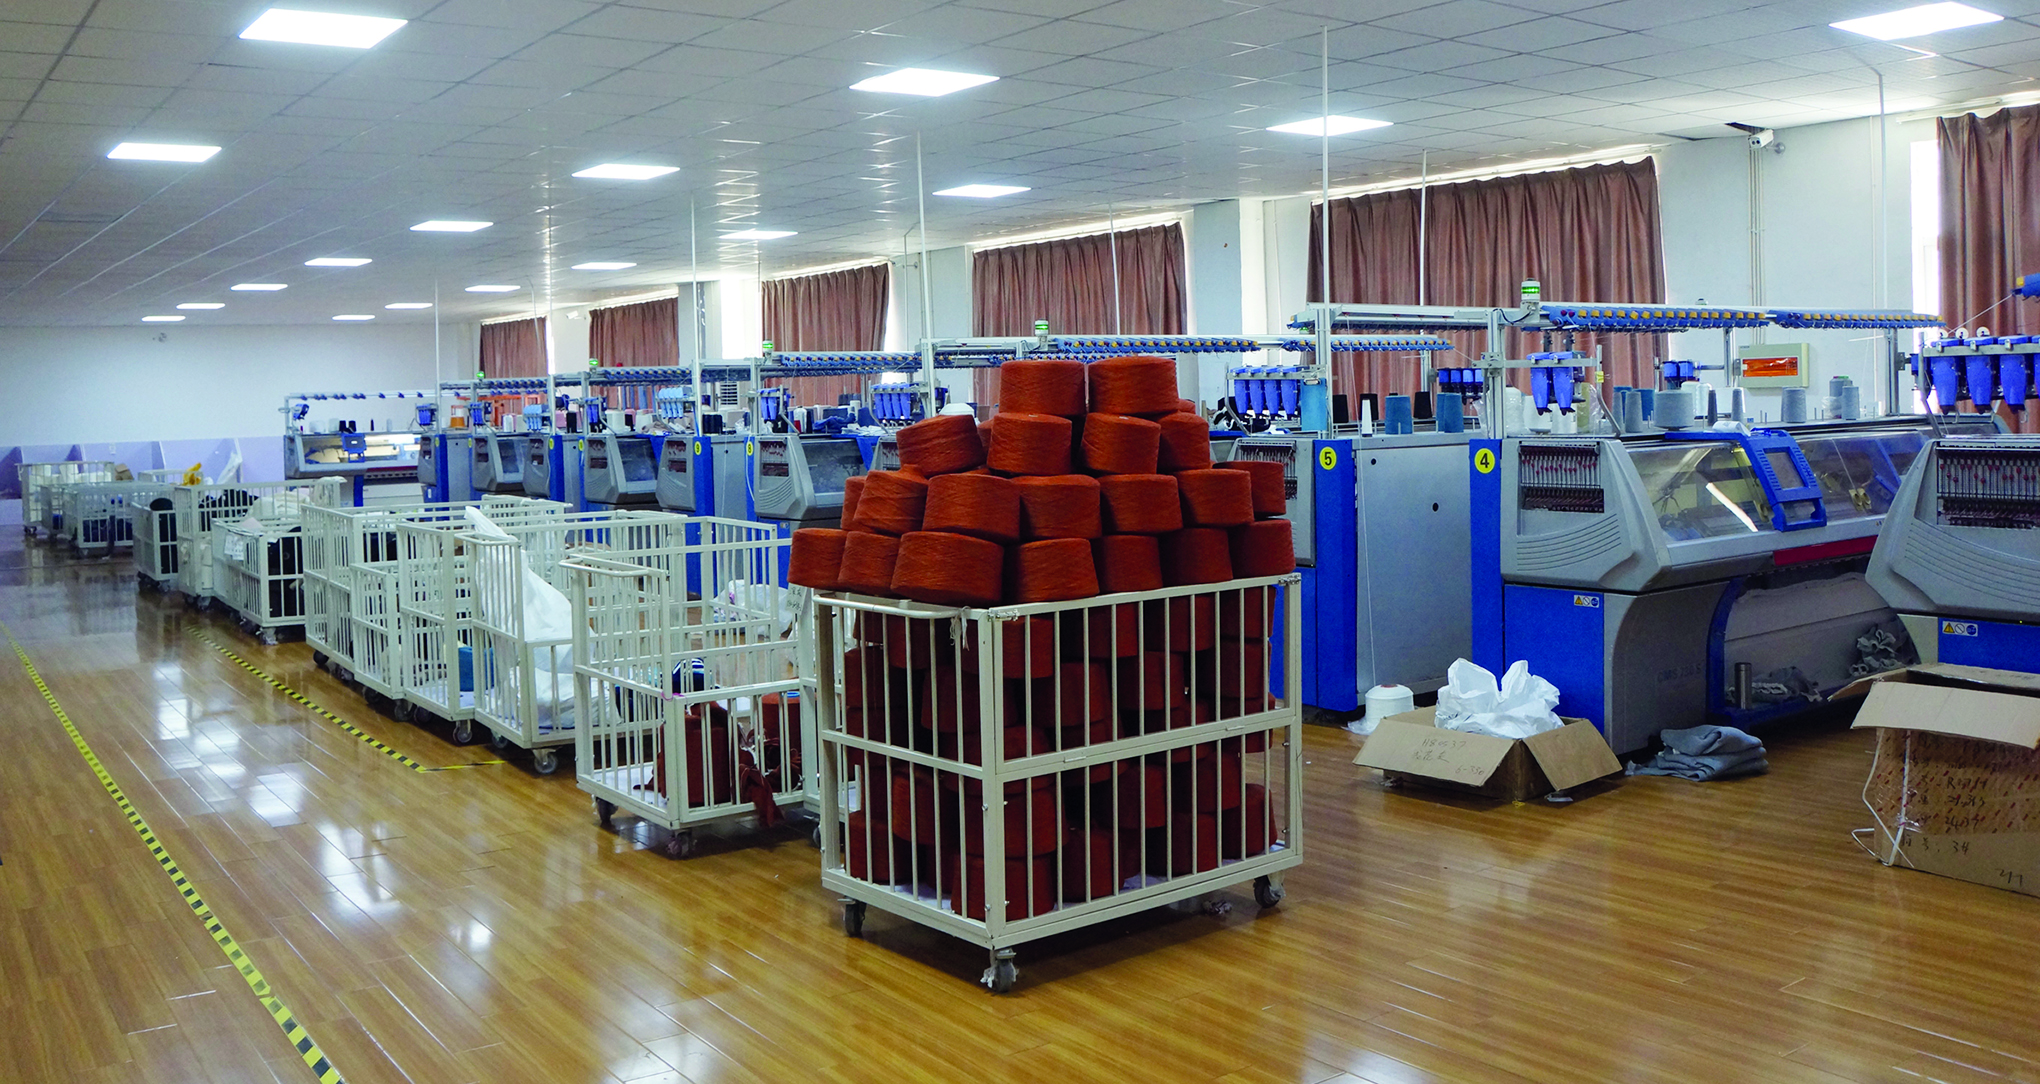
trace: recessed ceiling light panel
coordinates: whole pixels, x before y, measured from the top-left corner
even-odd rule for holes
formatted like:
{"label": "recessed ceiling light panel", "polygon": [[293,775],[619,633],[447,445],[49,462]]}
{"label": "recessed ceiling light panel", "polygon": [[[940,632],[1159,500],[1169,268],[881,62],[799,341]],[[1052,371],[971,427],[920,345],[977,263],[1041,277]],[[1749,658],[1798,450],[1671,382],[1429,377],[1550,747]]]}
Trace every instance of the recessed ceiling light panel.
{"label": "recessed ceiling light panel", "polygon": [[572,265],[572,270],[589,271],[613,271],[626,269],[638,266],[633,262],[611,261],[595,261]]}
{"label": "recessed ceiling light panel", "polygon": [[1390,126],[1392,122],[1336,115],[1272,126],[1266,130],[1274,132],[1315,136],[1336,136]]}
{"label": "recessed ceiling light panel", "polygon": [[748,229],[721,235],[724,240],[743,241],[747,240],[756,241],[774,240],[796,235],[796,231],[784,231],[753,229]]}
{"label": "recessed ceiling light panel", "polygon": [[411,231],[426,232],[474,232],[490,227],[493,222],[466,220],[427,220],[410,227]]}
{"label": "recessed ceiling light panel", "polygon": [[998,77],[968,73],[916,68],[903,68],[885,74],[868,78],[852,85],[851,89],[870,92],[904,94],[928,97],[941,96],[996,81]]}
{"label": "recessed ceiling light panel", "polygon": [[677,167],[615,163],[606,163],[575,172],[572,177],[589,179],[609,179],[639,181],[652,179],[677,172]]}
{"label": "recessed ceiling light panel", "polygon": [[106,155],[108,159],[190,163],[204,162],[216,154],[221,148],[217,146],[169,144],[137,142],[121,142]]}
{"label": "recessed ceiling light panel", "polygon": [[432,303],[420,302],[400,302],[386,305],[385,310],[421,310],[433,308]]}
{"label": "recessed ceiling light panel", "polygon": [[1923,5],[1877,15],[1831,23],[1831,27],[1886,41],[1910,38],[1947,30],[2002,21],[2002,16],[1958,2],[1943,2]]}
{"label": "recessed ceiling light panel", "polygon": [[348,268],[364,266],[372,262],[370,258],[322,257],[306,261],[304,266],[311,267],[333,267]]}
{"label": "recessed ceiling light panel", "polygon": [[152,322],[163,323],[184,321],[186,317],[179,315],[150,315],[142,318],[143,322]]}
{"label": "recessed ceiling light panel", "polygon": [[494,284],[484,284],[467,287],[465,292],[480,293],[505,293],[517,291],[521,288],[516,285]]}
{"label": "recessed ceiling light panel", "polygon": [[376,318],[371,314],[342,314],[333,316],[331,320],[346,322],[356,322],[371,321]]}
{"label": "recessed ceiling light panel", "polygon": [[239,34],[241,39],[365,49],[373,46],[407,23],[402,19],[271,8]]}
{"label": "recessed ceiling light panel", "polygon": [[181,310],[216,310],[224,308],[224,303],[202,302],[200,303],[180,303],[176,307]]}
{"label": "recessed ceiling light panel", "polygon": [[253,292],[272,292],[287,289],[287,284],[273,283],[240,283],[230,287],[232,291]]}
{"label": "recessed ceiling light panel", "polygon": [[979,198],[995,198],[1030,191],[1028,187],[987,184],[968,184],[934,192],[936,196]]}

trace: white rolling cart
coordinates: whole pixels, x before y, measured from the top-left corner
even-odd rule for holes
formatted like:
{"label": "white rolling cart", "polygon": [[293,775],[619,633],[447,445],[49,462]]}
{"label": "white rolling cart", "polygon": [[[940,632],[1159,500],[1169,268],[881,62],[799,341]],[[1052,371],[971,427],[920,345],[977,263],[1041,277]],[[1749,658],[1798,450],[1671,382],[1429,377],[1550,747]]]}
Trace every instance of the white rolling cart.
{"label": "white rolling cart", "polygon": [[169,483],[152,479],[136,481],[81,483],[59,487],[66,535],[74,550],[82,556],[107,556],[118,550],[131,548],[135,544],[137,519],[144,515],[151,499],[167,494]]}
{"label": "white rolling cart", "polygon": [[147,499],[133,511],[134,557],[139,587],[169,593],[178,591],[180,562],[177,540],[177,515],[171,486],[165,486],[159,493]]}
{"label": "white rolling cart", "polygon": [[[699,531],[698,541],[649,551],[620,551],[567,558],[573,609],[577,782],[593,796],[598,821],[607,828],[618,809],[669,831],[664,851],[676,859],[693,853],[695,829],[756,816],[769,823],[784,809],[814,804],[812,717],[799,698],[804,591],[769,587],[789,542],[771,525],[709,517],[686,517],[685,524]],[[689,598],[688,559],[699,562],[701,598]]]}
{"label": "white rolling cart", "polygon": [[[282,630],[303,625],[304,616],[301,511],[317,498],[309,489],[270,494],[257,501],[240,520],[214,522],[210,531],[215,597],[236,614],[243,630],[266,644],[275,645]],[[324,495],[331,500],[333,490]]]}
{"label": "white rolling cart", "polygon": [[564,593],[571,578],[563,563],[569,556],[667,552],[682,544],[687,518],[660,512],[621,511],[571,514],[557,520],[497,523],[494,532],[463,531],[458,538],[471,555],[472,626],[468,641],[471,659],[473,719],[489,729],[493,747],[502,752],[513,746],[530,751],[538,774],[552,774],[559,766],[558,748],[574,743],[573,653],[570,606]]}
{"label": "white rolling cart", "polygon": [[817,594],[813,619],[823,835],[822,883],[843,897],[845,932],[858,936],[871,906],[985,947],[991,961],[981,981],[998,993],[1010,990],[1017,977],[1014,949],[1021,944],[1250,881],[1263,909],[1282,899],[1282,873],[1303,861],[1299,576],[1294,574],[1052,603],[958,610],[839,594]]}
{"label": "white rolling cart", "polygon": [[22,506],[22,523],[25,534],[33,538],[39,530],[48,535],[54,513],[50,500],[50,486],[75,482],[112,481],[116,465],[112,461],[65,461],[17,464]]}
{"label": "white rolling cart", "polygon": [[211,535],[215,525],[239,522],[263,499],[288,494],[295,489],[311,488],[314,493],[313,503],[330,506],[340,504],[346,494],[335,480],[323,480],[308,487],[304,482],[243,482],[177,486],[172,492],[176,529],[178,587],[194,607],[205,610],[217,595],[214,563],[215,551]]}

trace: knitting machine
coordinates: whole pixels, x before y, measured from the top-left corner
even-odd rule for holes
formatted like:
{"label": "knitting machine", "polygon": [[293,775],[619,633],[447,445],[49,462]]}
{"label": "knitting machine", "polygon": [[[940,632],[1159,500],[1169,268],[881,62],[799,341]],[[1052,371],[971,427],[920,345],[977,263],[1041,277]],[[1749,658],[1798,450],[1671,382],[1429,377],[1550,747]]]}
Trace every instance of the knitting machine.
{"label": "knitting machine", "polygon": [[750,484],[752,520],[784,524],[784,529],[811,526],[833,527],[840,521],[846,480],[865,473],[864,459],[856,440],[847,438],[816,438],[790,434],[763,434],[752,440]]}
{"label": "knitting machine", "polygon": [[471,477],[473,488],[482,493],[523,493],[523,470],[526,457],[524,441],[521,435],[506,434],[490,430],[476,430],[472,435],[474,455]]}
{"label": "knitting machine", "polygon": [[[1820,423],[1783,429],[1682,431],[1624,437],[1524,438],[1477,442],[1473,456],[1475,594],[1474,661],[1495,670],[1519,658],[1561,690],[1559,714],[1593,720],[1619,754],[1641,750],[1661,730],[1723,721],[1746,729],[1797,713],[1904,650],[1895,614],[1865,578],[1872,547],[1909,469],[1934,432],[1928,418],[1901,417],[1877,421]],[[1989,419],[1974,415],[1979,432],[1996,428]]]}
{"label": "knitting machine", "polygon": [[412,403],[391,406],[399,417],[385,417],[380,431],[372,418],[363,432],[361,419],[310,418],[315,403],[333,402],[359,410],[372,404],[389,407],[393,400],[425,400],[431,392],[395,392],[301,393],[287,396],[282,411],[285,417],[283,460],[285,477],[290,480],[341,477],[351,479],[354,504],[361,505],[367,485],[407,484],[419,480],[420,437],[415,433],[398,430],[396,424]]}
{"label": "knitting machine", "polygon": [[629,507],[648,507],[656,504],[659,454],[664,438],[656,435],[638,435],[605,431],[587,435],[584,442],[582,495],[587,508],[611,509]]}
{"label": "knitting machine", "polygon": [[474,434],[465,427],[456,429],[432,429],[420,434],[417,474],[422,488],[422,499],[430,503],[474,500],[475,494],[472,472],[474,457]]}
{"label": "knitting machine", "polygon": [[1869,563],[1869,582],[1904,618],[1923,655],[1940,662],[2040,673],[2040,437],[2001,436],[1976,438],[1949,437],[1933,441],[1915,461],[1887,516]]}
{"label": "knitting machine", "polygon": [[554,431],[530,433],[524,439],[525,457],[522,474],[524,492],[529,496],[561,502],[577,512],[586,510],[583,491],[585,440],[574,434]]}

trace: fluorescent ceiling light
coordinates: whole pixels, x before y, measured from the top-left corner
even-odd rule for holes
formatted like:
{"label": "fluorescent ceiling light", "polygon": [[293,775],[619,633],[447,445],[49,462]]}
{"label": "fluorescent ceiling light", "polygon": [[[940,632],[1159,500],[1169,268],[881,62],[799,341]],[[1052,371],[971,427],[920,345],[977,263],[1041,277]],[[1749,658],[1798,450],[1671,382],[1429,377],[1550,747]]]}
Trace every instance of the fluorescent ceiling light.
{"label": "fluorescent ceiling light", "polygon": [[607,261],[597,261],[572,265],[572,270],[591,271],[611,271],[627,269],[637,266],[635,262]]}
{"label": "fluorescent ceiling light", "polygon": [[255,292],[272,292],[287,289],[287,284],[273,283],[240,283],[230,287],[232,291]]}
{"label": "fluorescent ceiling light", "polygon": [[400,19],[271,8],[238,35],[242,39],[366,49],[375,45],[407,22]]}
{"label": "fluorescent ceiling light", "polygon": [[745,241],[743,240],[761,241],[778,239],[795,235],[796,231],[783,231],[752,229],[747,229],[722,235],[723,240]]}
{"label": "fluorescent ceiling light", "polygon": [[677,167],[671,167],[617,163],[605,163],[575,172],[571,175],[577,178],[643,181],[677,172]]}
{"label": "fluorescent ceiling light", "polygon": [[400,302],[386,305],[385,310],[420,310],[432,308],[432,303],[420,302]]}
{"label": "fluorescent ceiling light", "polygon": [[142,318],[143,322],[177,322],[185,320],[186,317],[179,315],[151,315]]}
{"label": "fluorescent ceiling light", "polygon": [[869,78],[852,85],[851,89],[872,92],[905,94],[929,97],[941,96],[996,81],[998,77],[968,73],[916,68],[904,68]]}
{"label": "fluorescent ceiling light", "polygon": [[465,292],[482,293],[504,293],[517,291],[521,288],[516,285],[488,284],[467,287]]}
{"label": "fluorescent ceiling light", "polygon": [[451,220],[427,220],[409,228],[414,231],[427,232],[473,232],[487,228],[494,223],[485,221]]}
{"label": "fluorescent ceiling light", "polygon": [[1392,122],[1335,115],[1273,126],[1266,130],[1274,132],[1315,136],[1335,136],[1390,126]]}
{"label": "fluorescent ceiling light", "polygon": [[224,307],[224,303],[216,303],[207,302],[203,303],[181,303],[176,306],[179,310],[218,310]]}
{"label": "fluorescent ceiling light", "polygon": [[190,163],[205,162],[222,148],[216,146],[167,144],[136,142],[121,142],[107,154],[107,158],[117,160],[133,160]]}
{"label": "fluorescent ceiling light", "polygon": [[323,257],[305,261],[305,267],[344,267],[349,268],[362,266],[371,263],[372,259],[366,258]]}
{"label": "fluorescent ceiling light", "polygon": [[936,196],[980,198],[994,198],[1029,191],[1028,187],[986,184],[968,184],[934,192]]}
{"label": "fluorescent ceiling light", "polygon": [[333,316],[332,320],[337,321],[354,322],[371,321],[376,318],[370,314],[342,314]]}
{"label": "fluorescent ceiling light", "polygon": [[1962,3],[1944,2],[1923,5],[1883,14],[1831,23],[1830,27],[1886,41],[1920,36],[1940,31],[2001,21],[2003,17]]}

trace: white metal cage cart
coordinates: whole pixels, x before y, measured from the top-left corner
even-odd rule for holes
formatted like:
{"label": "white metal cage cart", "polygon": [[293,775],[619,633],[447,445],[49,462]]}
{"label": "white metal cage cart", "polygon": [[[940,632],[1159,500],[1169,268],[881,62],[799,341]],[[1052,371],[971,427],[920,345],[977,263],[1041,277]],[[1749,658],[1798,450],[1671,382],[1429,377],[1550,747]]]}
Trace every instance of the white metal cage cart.
{"label": "white metal cage cart", "polygon": [[243,630],[272,645],[284,629],[304,624],[302,511],[316,499],[310,491],[296,490],[270,495],[256,502],[242,519],[213,523],[211,535],[215,597],[237,615]]}
{"label": "white metal cage cart", "polygon": [[64,535],[75,551],[84,556],[106,556],[135,545],[135,521],[144,515],[151,500],[168,494],[169,484],[154,480],[77,483],[56,487],[64,522]]}
{"label": "white metal cage cart", "polygon": [[[498,524],[495,532],[463,531],[460,542],[471,551],[472,626],[467,639],[474,719],[489,729],[493,746],[500,752],[513,746],[530,751],[538,774],[550,774],[559,768],[558,748],[574,742],[573,648],[567,595],[571,577],[564,563],[568,557],[669,552],[683,543],[686,518],[665,513],[629,510],[572,514],[559,519]],[[550,603],[562,619],[548,625],[544,618]]]}
{"label": "white metal cage cart", "polygon": [[112,480],[117,465],[110,461],[65,461],[17,464],[22,506],[22,522],[24,533],[32,537],[39,531],[49,533],[52,510],[49,487],[64,483]]}
{"label": "white metal cage cart", "polygon": [[983,983],[1003,993],[1017,980],[1016,945],[1252,880],[1257,904],[1270,908],[1282,899],[1282,872],[1302,862],[1300,622],[1293,574],[1053,603],[956,610],[842,595],[817,595],[814,620],[825,886],[843,895],[845,932],[857,936],[870,905],[982,946],[991,954]]}
{"label": "white metal cage cart", "polygon": [[[754,816],[768,826],[788,807],[815,803],[811,714],[799,708],[805,591],[771,587],[787,540],[771,525],[708,517],[688,517],[699,541],[648,551],[620,551],[567,558],[574,609],[575,737],[577,782],[593,796],[598,821],[607,828],[618,809],[669,831],[664,850],[674,858],[692,854],[696,828]],[[701,597],[688,592],[688,558],[699,562]]]}
{"label": "white metal cage cart", "polygon": [[529,504],[551,506],[564,513],[565,505],[506,495],[469,502],[419,503],[332,507],[309,507],[303,510],[304,553],[305,636],[316,663],[338,677],[352,680],[354,649],[351,603],[355,564],[395,563],[395,522],[403,518],[443,518],[472,504],[492,512]]}
{"label": "white metal cage cart", "polygon": [[[217,595],[214,564],[215,549],[210,535],[216,524],[233,523],[246,518],[259,502],[308,487],[304,482],[240,482],[176,487],[172,492],[176,529],[178,587],[192,604],[204,610]],[[326,479],[309,485],[314,492],[313,503],[330,506],[340,504],[345,493],[337,479]]]}
{"label": "white metal cage cart", "polygon": [[133,509],[134,550],[133,554],[139,586],[167,593],[178,590],[180,562],[177,540],[177,517],[172,487],[165,486],[159,493],[143,501],[141,507]]}

